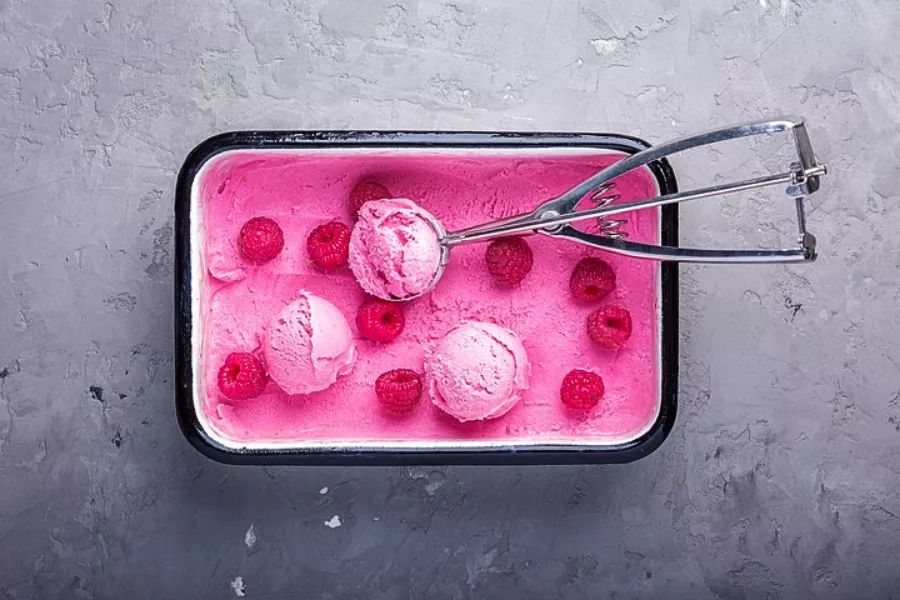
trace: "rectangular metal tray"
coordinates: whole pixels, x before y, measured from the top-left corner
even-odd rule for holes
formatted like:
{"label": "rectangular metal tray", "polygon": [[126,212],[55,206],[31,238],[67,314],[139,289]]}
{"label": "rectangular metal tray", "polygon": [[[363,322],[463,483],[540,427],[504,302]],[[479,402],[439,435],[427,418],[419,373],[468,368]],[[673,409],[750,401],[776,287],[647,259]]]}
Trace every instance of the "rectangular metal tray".
{"label": "rectangular metal tray", "polygon": [[[231,448],[223,444],[203,425],[194,396],[194,372],[192,338],[194,323],[192,292],[196,274],[192,273],[191,199],[194,182],[205,163],[218,154],[232,150],[260,150],[299,149],[308,150],[436,148],[497,149],[579,148],[608,150],[632,154],[649,147],[645,141],[625,135],[572,133],[447,132],[246,131],[225,133],[203,141],[187,157],[178,176],[175,206],[176,227],[175,316],[176,352],[176,407],[180,427],[191,444],[211,459],[230,464],[392,465],[399,464],[558,464],[631,462],[649,454],[660,445],[672,429],[677,409],[678,337],[678,276],[676,263],[663,263],[659,270],[660,315],[659,356],[659,413],[650,428],[638,438],[624,444],[539,444],[444,448],[391,447],[384,445],[356,450],[341,448],[278,448],[256,449]],[[677,204],[660,208],[660,240],[663,245],[676,246],[678,242]],[[664,159],[648,166],[662,195],[677,192],[676,179],[669,164]]]}

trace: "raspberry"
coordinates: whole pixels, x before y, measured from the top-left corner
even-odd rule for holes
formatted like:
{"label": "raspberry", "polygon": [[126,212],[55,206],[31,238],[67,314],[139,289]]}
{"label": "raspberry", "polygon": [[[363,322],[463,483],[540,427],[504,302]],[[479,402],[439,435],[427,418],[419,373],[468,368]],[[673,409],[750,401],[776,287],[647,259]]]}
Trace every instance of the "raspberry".
{"label": "raspberry", "polygon": [[402,307],[399,303],[386,301],[376,298],[369,298],[359,307],[356,318],[357,326],[362,336],[373,341],[384,342],[392,341],[402,333],[405,325],[405,317]]}
{"label": "raspberry", "polygon": [[527,276],[533,265],[533,253],[526,241],[520,237],[507,237],[495,240],[489,244],[485,253],[485,260],[488,270],[495,281],[502,286],[515,287]]}
{"label": "raspberry", "polygon": [[349,254],[350,230],[348,226],[338,221],[331,221],[315,228],[307,238],[307,250],[311,259],[317,266],[327,269],[335,269],[347,265]]}
{"label": "raspberry", "polygon": [[576,410],[588,410],[596,406],[604,394],[605,388],[602,378],[597,374],[587,370],[575,369],[567,374],[563,380],[560,394],[561,400],[568,408]]}
{"label": "raspberry", "polygon": [[610,350],[618,350],[622,348],[631,336],[632,330],[632,319],[628,310],[619,306],[600,307],[591,313],[586,320],[588,336],[599,346]]}
{"label": "raspberry", "polygon": [[397,413],[404,413],[413,409],[419,401],[422,391],[422,385],[420,377],[415,371],[408,369],[396,369],[384,373],[378,377],[375,383],[376,394],[380,403],[389,411]]}
{"label": "raspberry", "polygon": [[268,382],[268,376],[261,361],[252,354],[243,352],[230,353],[219,370],[217,381],[220,391],[227,397],[233,400],[244,400],[256,397],[263,393]]}
{"label": "raspberry", "polygon": [[246,222],[239,233],[238,244],[240,254],[248,261],[258,263],[266,262],[276,257],[282,250],[284,243],[283,233],[279,225],[272,219],[265,217],[255,217]]}
{"label": "raspberry", "polygon": [[572,272],[570,280],[570,292],[575,299],[584,302],[591,302],[600,300],[604,298],[616,289],[616,276],[611,266],[605,261],[599,258],[587,257],[579,261]]}
{"label": "raspberry", "polygon": [[349,199],[352,214],[356,215],[363,204],[371,200],[379,200],[391,198],[390,192],[382,185],[371,181],[360,181],[353,189],[350,194]]}

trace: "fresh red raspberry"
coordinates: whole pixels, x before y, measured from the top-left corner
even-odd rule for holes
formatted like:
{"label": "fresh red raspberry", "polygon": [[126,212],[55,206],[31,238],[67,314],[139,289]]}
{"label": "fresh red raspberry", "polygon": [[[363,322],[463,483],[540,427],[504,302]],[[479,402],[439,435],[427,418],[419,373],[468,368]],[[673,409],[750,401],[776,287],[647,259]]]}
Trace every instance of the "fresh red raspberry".
{"label": "fresh red raspberry", "polygon": [[240,253],[246,260],[256,263],[266,262],[278,256],[284,245],[284,239],[282,229],[274,220],[266,217],[255,217],[246,222],[239,233],[238,244]]}
{"label": "fresh red raspberry", "polygon": [[380,403],[388,410],[395,413],[404,413],[412,410],[419,401],[422,391],[422,385],[420,377],[415,371],[408,369],[396,369],[384,373],[378,377],[375,383],[376,394]]}
{"label": "fresh red raspberry", "polygon": [[495,281],[502,286],[514,287],[520,284],[533,267],[533,253],[526,241],[520,237],[506,237],[495,240],[489,244],[485,253],[485,260],[488,270]]}
{"label": "fresh red raspberry", "polygon": [[572,271],[570,282],[570,292],[575,299],[584,302],[594,302],[604,298],[616,289],[616,276],[611,266],[604,260],[594,257],[587,257],[580,260]]}
{"label": "fresh red raspberry", "polygon": [[217,381],[220,391],[227,397],[233,400],[244,400],[256,397],[263,393],[268,382],[268,376],[261,361],[252,354],[244,352],[230,353],[219,370]]}
{"label": "fresh red raspberry", "polygon": [[356,318],[357,326],[362,336],[373,341],[384,342],[392,341],[402,333],[405,325],[405,317],[401,304],[372,297],[368,299],[359,307]]}
{"label": "fresh red raspberry", "polygon": [[562,403],[571,409],[586,411],[596,406],[605,393],[605,387],[601,376],[593,372],[579,369],[574,369],[565,376],[562,383],[560,395]]}
{"label": "fresh red raspberry", "polygon": [[631,336],[632,330],[632,321],[630,313],[627,309],[617,306],[600,307],[594,311],[587,317],[586,322],[588,335],[598,346],[611,350],[618,350],[622,348]]}
{"label": "fresh red raspberry", "polygon": [[327,269],[335,269],[347,265],[349,256],[349,245],[351,232],[348,226],[338,221],[331,221],[315,228],[309,235],[307,239],[307,250],[311,259],[317,266]]}
{"label": "fresh red raspberry", "polygon": [[391,198],[390,192],[382,185],[372,181],[360,181],[353,189],[350,194],[349,199],[352,214],[356,215],[363,204],[371,200],[379,200]]}

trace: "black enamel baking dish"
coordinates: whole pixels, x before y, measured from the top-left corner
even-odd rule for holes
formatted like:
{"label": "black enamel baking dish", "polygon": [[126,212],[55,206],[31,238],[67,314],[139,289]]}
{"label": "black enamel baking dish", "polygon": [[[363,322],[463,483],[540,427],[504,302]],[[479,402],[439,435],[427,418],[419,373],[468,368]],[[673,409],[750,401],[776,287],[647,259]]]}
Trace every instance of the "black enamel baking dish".
{"label": "black enamel baking dish", "polygon": [[[189,154],[178,176],[176,192],[176,270],[175,274],[176,404],[180,427],[191,444],[211,459],[234,464],[388,465],[393,464],[539,464],[622,463],[639,459],[657,449],[672,429],[677,407],[678,338],[678,279],[676,263],[661,263],[659,270],[660,319],[658,340],[659,390],[658,414],[650,427],[635,439],[619,444],[541,444],[441,447],[431,446],[408,447],[373,446],[362,443],[304,448],[299,441],[295,447],[247,448],[227,444],[205,424],[200,411],[194,378],[198,358],[192,289],[198,285],[197,273],[192,273],[192,222],[192,198],[195,181],[204,165],[217,155],[233,150],[356,150],[363,149],[396,150],[459,149],[536,150],[558,148],[580,148],[633,154],[649,147],[645,141],[628,136],[608,134],[463,132],[400,132],[274,131],[224,133],[202,142]],[[676,204],[659,207],[660,242],[668,247],[678,245],[678,220]],[[664,159],[648,165],[661,195],[677,192],[677,182],[670,166]]]}

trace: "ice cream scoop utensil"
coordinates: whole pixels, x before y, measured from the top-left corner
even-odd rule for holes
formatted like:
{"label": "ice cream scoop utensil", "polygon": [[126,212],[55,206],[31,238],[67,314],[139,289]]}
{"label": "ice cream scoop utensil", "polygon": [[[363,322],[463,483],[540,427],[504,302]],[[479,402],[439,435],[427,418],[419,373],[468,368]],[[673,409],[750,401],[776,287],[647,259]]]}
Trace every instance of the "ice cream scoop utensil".
{"label": "ice cream scoop utensil", "polygon": [[[442,246],[441,266],[429,288],[436,284],[449,260],[450,249],[455,246],[513,235],[540,234],[567,239],[604,250],[637,258],[696,263],[792,263],[813,261],[816,257],[816,239],[806,228],[804,199],[819,189],[820,179],[827,171],[826,166],[818,163],[811,146],[804,119],[799,117],[783,117],[716,129],[651,147],[612,164],[558,197],[545,202],[532,212],[449,233],[431,214],[426,217],[436,230]],[[757,189],[776,185],[786,185],[786,195],[793,199],[797,216],[798,244],[794,247],[779,249],[703,249],[655,245],[626,241],[627,233],[621,229],[625,220],[609,218],[627,212]],[[788,132],[792,136],[796,157],[784,172],[618,204],[614,179],[637,168],[646,167],[679,152],[730,140]],[[588,233],[575,228],[572,224],[586,219],[600,219],[597,233]],[[577,211],[578,204],[588,198],[595,206]]]}

